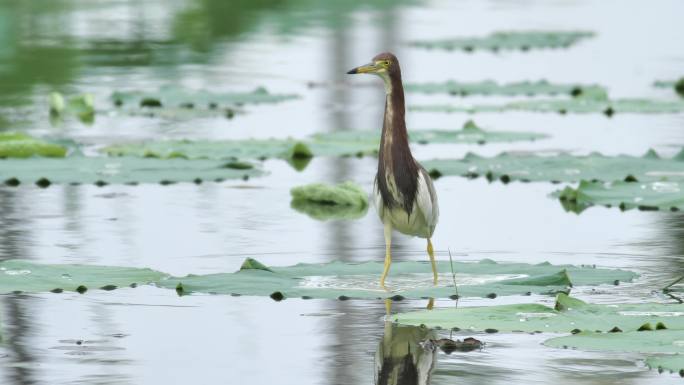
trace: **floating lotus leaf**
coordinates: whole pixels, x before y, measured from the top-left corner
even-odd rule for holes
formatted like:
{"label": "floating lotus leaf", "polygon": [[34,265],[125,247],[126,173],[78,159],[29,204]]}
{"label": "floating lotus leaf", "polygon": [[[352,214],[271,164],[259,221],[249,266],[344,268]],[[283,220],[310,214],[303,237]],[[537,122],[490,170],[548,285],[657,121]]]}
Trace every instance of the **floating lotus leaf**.
{"label": "floating lotus leaf", "polygon": [[676,81],[658,81],[654,82],[654,86],[658,88],[663,88],[672,89],[677,93],[682,96],[684,96],[684,77]]}
{"label": "floating lotus leaf", "polygon": [[673,354],[675,355],[659,356],[651,356],[646,359],[646,364],[651,368],[663,369],[673,371],[677,371],[681,377],[684,377],[684,355],[680,354]]}
{"label": "floating lotus leaf", "polygon": [[252,139],[248,140],[218,141],[201,140],[197,141],[181,140],[125,144],[109,146],[103,149],[106,154],[112,156],[127,156],[169,158],[181,157],[191,159],[220,159],[231,158],[246,159],[269,158],[287,158],[291,156],[291,151],[297,144],[295,140],[262,139]]}
{"label": "floating lotus leaf", "polygon": [[[230,157],[242,159],[283,158],[319,156],[359,156],[377,153],[381,135],[380,130],[347,130],[317,134],[305,140],[283,139],[256,139],[213,141],[196,141],[182,140],[124,144],[108,146],[102,150],[110,156],[147,156],[163,158],[175,157],[219,159]],[[485,131],[477,126],[470,120],[461,130],[415,130],[410,133],[410,140],[417,143],[467,143],[508,142],[539,139],[548,137],[544,134],[534,133]]]}
{"label": "floating lotus leaf", "polygon": [[[652,330],[621,332],[598,333],[593,331],[585,331],[572,335],[554,338],[548,340],[543,343],[547,346],[558,348],[575,348],[580,350],[595,351],[604,351],[650,353],[684,353],[684,330],[655,330],[656,324],[651,325]],[[679,367],[671,369],[678,370],[684,367],[684,360],[680,360]]]}
{"label": "floating lotus leaf", "polygon": [[318,220],[337,219],[356,219],[365,215],[368,208],[368,202],[367,193],[359,186],[351,182],[345,182],[334,186],[323,184],[312,184],[293,188],[291,191],[292,198],[291,205],[295,210],[302,212]]}
{"label": "floating lotus leaf", "polygon": [[[489,131],[478,126],[471,119],[463,125],[462,130],[412,130],[409,134],[410,141],[421,144],[436,143],[444,143],[483,144],[487,142],[504,142],[529,141],[546,138],[548,135],[539,133],[523,132]],[[325,143],[329,143],[333,145],[345,143],[345,144],[366,143],[375,151],[377,151],[381,134],[379,130],[362,131],[358,130],[347,130],[321,134],[316,134],[313,138],[313,144]]]}
{"label": "floating lotus leaf", "polygon": [[22,133],[6,132],[0,132],[0,158],[26,158],[35,156],[50,157],[64,157],[67,152],[66,148],[58,144],[46,142]]}
{"label": "floating lotus leaf", "polygon": [[569,113],[602,113],[609,117],[618,113],[655,114],[667,114],[684,112],[684,101],[678,100],[632,99],[611,99],[594,97],[558,99],[539,99],[515,101],[503,104],[487,104],[466,106],[458,105],[428,105],[410,106],[409,109],[413,111],[432,112],[465,112],[469,113],[488,112],[504,112],[508,111],[549,112],[564,114]]}
{"label": "floating lotus leaf", "polygon": [[165,86],[156,91],[115,91],[110,98],[119,112],[128,115],[153,117],[178,120],[191,119],[207,117],[225,117],[229,119],[242,112],[238,107],[247,104],[253,104],[276,103],[298,98],[300,96],[293,94],[272,94],[262,87],[249,92],[235,92],[219,93],[202,90],[191,90],[174,86]]}
{"label": "floating lotus leaf", "polygon": [[580,212],[592,205],[598,205],[618,207],[624,210],[636,208],[643,210],[666,210],[675,211],[684,210],[684,182],[680,181],[659,181],[643,183],[639,182],[614,182],[610,183],[581,181],[577,188],[567,187],[563,190],[555,193],[568,211]]}
{"label": "floating lotus leaf", "polygon": [[549,347],[563,348],[573,348],[590,351],[634,352],[651,354],[656,353],[676,353],[675,355],[649,357],[646,363],[650,366],[676,371],[684,370],[684,317],[684,304],[672,304],[650,303],[599,305],[589,304],[561,293],[557,298],[555,308],[537,304],[520,304],[485,307],[468,307],[401,313],[394,316],[393,320],[403,325],[425,325],[429,327],[456,328],[481,331],[492,329],[503,332],[536,332],[573,333],[569,335],[550,339],[543,343]]}
{"label": "floating lotus leaf", "polygon": [[[269,296],[277,292],[276,297],[347,298],[380,298],[393,297],[420,298],[425,297],[444,298],[454,294],[451,278],[449,262],[438,261],[438,270],[442,272],[440,285],[435,287],[430,283],[433,279],[429,262],[394,262],[387,284],[393,290],[389,292],[379,287],[379,277],[383,267],[383,262],[303,264],[286,267],[267,267],[252,260],[237,272],[173,277],[143,269],[139,274],[135,268],[131,270],[129,282],[141,282],[139,276],[150,277],[149,282],[161,287],[172,289],[181,288],[183,293],[237,294],[259,296]],[[545,263],[535,265],[519,263],[497,263],[490,260],[485,260],[475,263],[455,262],[454,267],[460,296],[518,295],[528,293],[554,293],[568,289],[569,285],[589,285],[612,284],[615,280],[630,281],[637,275],[629,271],[588,267],[558,266]],[[122,282],[112,281],[112,277],[127,278],[126,269],[93,266],[61,265],[44,265],[21,260],[0,262],[0,273],[14,278],[0,280],[0,293],[19,291],[39,292],[52,290],[64,273],[72,277],[68,284],[56,286],[65,290],[72,290],[82,284],[98,287]],[[87,275],[87,279],[79,280],[75,272]],[[116,273],[109,274],[109,269],[113,269]],[[41,272],[36,275],[24,272]]]}
{"label": "floating lotus leaf", "polygon": [[76,265],[50,265],[30,262],[22,260],[10,260],[0,262],[0,293],[10,293],[15,291],[28,292],[43,292],[78,291],[82,292],[89,290],[103,288],[107,290],[117,287],[126,287],[157,282],[166,276],[163,274],[149,269],[106,266]]}
{"label": "floating lotus leaf", "polygon": [[417,41],[410,43],[413,46],[431,49],[460,50],[468,52],[479,50],[497,51],[502,50],[514,50],[527,51],[535,49],[556,48],[567,48],[575,44],[581,40],[594,36],[593,32],[581,31],[500,31],[481,37],[468,37],[430,41]]}
{"label": "floating lotus leaf", "polygon": [[645,182],[666,181],[684,181],[684,151],[672,158],[661,158],[656,152],[651,150],[641,157],[623,155],[617,156],[606,156],[595,153],[585,156],[575,156],[565,153],[546,156],[527,153],[503,153],[494,157],[481,157],[474,154],[468,154],[462,159],[447,159],[424,161],[423,166],[435,175],[456,175],[473,178],[483,176],[491,180],[501,180],[505,182],[516,180],[521,181],[576,182],[583,180],[618,181],[624,180]]}
{"label": "floating lotus leaf", "polygon": [[517,304],[481,307],[468,307],[439,309],[431,311],[419,311],[395,314],[392,319],[400,324],[417,326],[422,324],[428,327],[457,328],[479,331],[487,329],[495,329],[502,332],[537,332],[567,333],[584,331],[593,332],[606,332],[611,331],[634,332],[648,328],[655,330],[659,324],[669,329],[684,329],[684,304],[672,304],[650,303],[601,305],[589,304],[562,293],[557,298],[554,308],[539,304]]}
{"label": "floating lotus leaf", "polygon": [[190,108],[194,107],[215,108],[219,106],[232,106],[246,104],[275,103],[298,98],[300,96],[293,94],[272,94],[263,88],[258,88],[250,92],[240,92],[216,93],[203,90],[197,90],[195,91],[173,86],[162,87],[157,91],[152,92],[136,91],[120,91],[114,92],[111,96],[112,101],[119,106],[124,106],[130,104],[142,107],[186,107]]}
{"label": "floating lotus leaf", "polygon": [[35,183],[44,188],[53,183],[62,184],[70,183],[81,184],[91,183],[102,184],[141,183],[158,183],[167,184],[176,182],[207,181],[242,178],[262,175],[263,171],[253,166],[246,169],[244,163],[240,164],[218,160],[188,160],[180,158],[172,159],[164,159],[129,157],[115,158],[73,156],[61,159],[32,158],[28,159],[12,159],[0,160],[0,181],[10,185],[16,185],[20,183],[30,184]]}
{"label": "floating lotus leaf", "polygon": [[446,82],[436,83],[410,84],[405,85],[405,90],[411,92],[417,92],[429,94],[442,93],[461,96],[478,95],[499,95],[508,96],[525,95],[529,96],[540,95],[551,95],[564,94],[576,97],[586,97],[590,95],[606,98],[607,93],[604,87],[596,85],[566,84],[559,84],[551,83],[545,80],[531,82],[527,81],[508,83],[501,84],[491,80],[487,80],[478,82],[460,82],[451,80]]}
{"label": "floating lotus leaf", "polygon": [[[669,328],[657,330],[657,324],[647,324],[652,330],[600,333],[589,331],[584,331],[577,334],[549,339],[543,343],[547,346],[558,348],[569,348],[588,351],[629,352],[652,354],[656,353],[669,355],[650,356],[645,360],[648,367],[684,373],[684,330],[679,329],[675,330],[668,329],[673,326],[663,323],[659,326]],[[673,317],[680,318],[684,313],[678,314],[673,313],[671,317],[665,316],[664,320]]]}

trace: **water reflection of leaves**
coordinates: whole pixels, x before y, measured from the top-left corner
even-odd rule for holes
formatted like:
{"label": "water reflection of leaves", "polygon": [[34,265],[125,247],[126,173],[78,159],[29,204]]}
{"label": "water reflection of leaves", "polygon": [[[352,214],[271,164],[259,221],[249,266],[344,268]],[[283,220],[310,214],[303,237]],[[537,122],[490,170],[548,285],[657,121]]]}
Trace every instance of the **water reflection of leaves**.
{"label": "water reflection of leaves", "polygon": [[367,212],[367,206],[357,206],[337,205],[316,203],[305,200],[293,200],[291,203],[291,207],[297,211],[305,214],[314,219],[322,221],[333,220],[352,220],[359,219],[365,216]]}
{"label": "water reflection of leaves", "polygon": [[366,214],[368,207],[367,193],[357,185],[351,182],[345,182],[335,186],[323,184],[312,184],[291,189],[292,198],[291,207],[298,211],[306,214],[315,219],[321,220],[338,219],[357,219],[362,217]]}

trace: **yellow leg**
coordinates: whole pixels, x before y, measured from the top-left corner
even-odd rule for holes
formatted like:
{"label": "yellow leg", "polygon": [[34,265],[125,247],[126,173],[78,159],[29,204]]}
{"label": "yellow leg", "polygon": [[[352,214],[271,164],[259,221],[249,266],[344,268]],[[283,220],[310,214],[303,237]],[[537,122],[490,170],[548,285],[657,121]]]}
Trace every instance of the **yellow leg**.
{"label": "yellow leg", "polygon": [[427,252],[429,256],[431,264],[433,275],[433,285],[437,285],[438,281],[438,277],[434,255],[433,247],[430,239],[428,237],[427,242]]}
{"label": "yellow leg", "polygon": [[426,309],[428,310],[432,310],[434,306],[434,298],[429,298],[428,305],[427,303]]}
{"label": "yellow leg", "polygon": [[391,315],[392,300],[388,298],[386,298],[385,301],[385,306],[386,314],[387,316]]}
{"label": "yellow leg", "polygon": [[390,268],[391,262],[391,241],[392,229],[391,224],[385,222],[384,230],[384,234],[386,247],[386,251],[384,265],[383,273],[382,273],[380,281],[380,285],[383,289],[387,290],[385,284],[385,280]]}

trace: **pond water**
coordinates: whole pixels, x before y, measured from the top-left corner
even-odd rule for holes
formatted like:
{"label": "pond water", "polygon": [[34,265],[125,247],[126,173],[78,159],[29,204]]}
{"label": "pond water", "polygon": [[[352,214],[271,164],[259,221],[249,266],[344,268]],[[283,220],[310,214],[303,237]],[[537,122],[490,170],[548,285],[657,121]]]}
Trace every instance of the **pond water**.
{"label": "pond water", "polygon": [[[140,140],[299,137],[338,130],[380,128],[384,96],[381,84],[374,78],[347,77],[346,70],[366,62],[379,51],[393,51],[401,59],[404,82],[550,79],[557,82],[600,83],[615,97],[677,98],[674,93],[652,87],[653,81],[681,78],[684,3],[676,0],[641,1],[385,1],[361,2],[173,0],[140,2],[125,0],[59,0],[47,2],[31,1],[0,1],[0,130],[76,140],[90,153],[107,144]],[[420,334],[384,325],[384,301],[336,301],[202,295],[178,296],[173,290],[140,287],[87,294],[0,295],[0,382],[4,384],[373,384],[377,373],[376,352],[384,340]],[[370,158],[316,158],[301,172],[280,160],[266,160],[264,177],[222,183],[122,186],[0,187],[0,260],[21,259],[50,263],[78,263],[152,268],[179,276],[235,271],[248,256],[268,265],[285,266],[303,262],[382,260],[384,249],[382,225],[372,210],[360,220],[320,222],[291,209],[289,189],[307,183],[353,180],[370,192],[377,160]],[[444,176],[435,182],[440,198],[440,222],[433,240],[439,259],[477,260],[586,264],[635,270],[642,275],[633,283],[574,291],[575,296],[594,302],[671,301],[657,290],[684,273],[684,214],[593,207],[580,214],[565,212],[557,200],[548,197],[559,185],[540,183],[501,183]],[[684,115],[567,115],[524,113],[454,114],[408,112],[408,130],[460,128],[470,118],[488,129],[547,133],[549,140],[481,145],[414,145],[414,154],[418,160],[460,157],[470,151],[486,156],[512,150],[641,155],[651,148],[669,156],[684,147]],[[457,333],[453,337],[476,337],[487,344],[484,349],[466,353],[434,351],[432,384],[577,383],[585,384],[680,383],[679,375],[649,370],[638,354],[592,353],[543,347],[548,335]],[[230,119],[222,117],[181,120],[115,116],[106,112],[112,90],[153,90],[169,84],[218,92],[266,88],[273,93],[299,93],[299,99],[272,105],[244,106],[245,113]],[[406,45],[408,41],[486,34],[492,31],[523,29],[591,30],[597,35],[566,50],[497,53],[426,50]],[[92,125],[69,119],[54,125],[49,122],[47,94],[92,92],[98,112]],[[426,260],[423,239],[394,235],[393,246],[396,260]],[[459,307],[533,301],[552,305],[553,297],[527,296],[460,300]],[[407,104],[452,102],[455,97],[408,93]],[[394,303],[392,312],[425,308],[425,300]],[[472,97],[469,103],[498,101],[498,97]],[[453,301],[441,300],[435,307],[455,306]],[[449,332],[433,331],[437,337],[449,337]]]}

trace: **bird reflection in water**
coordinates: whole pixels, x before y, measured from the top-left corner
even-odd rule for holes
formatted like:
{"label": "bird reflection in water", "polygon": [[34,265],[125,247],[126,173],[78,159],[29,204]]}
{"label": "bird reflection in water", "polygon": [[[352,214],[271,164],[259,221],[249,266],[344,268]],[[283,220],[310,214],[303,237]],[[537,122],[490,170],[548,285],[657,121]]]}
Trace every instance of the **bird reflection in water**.
{"label": "bird reflection in water", "polygon": [[434,342],[436,334],[430,329],[422,327],[396,325],[390,322],[385,322],[383,338],[379,344],[375,357],[375,385],[425,385],[430,383],[431,375],[437,360],[437,346]]}
{"label": "bird reflection in water", "polygon": [[[469,337],[462,340],[447,338],[437,339],[434,331],[424,326],[420,327],[396,324],[388,321],[391,313],[392,299],[385,299],[385,305],[387,320],[384,324],[384,333],[375,355],[375,385],[430,385],[431,376],[437,362],[438,349],[447,355],[457,352],[466,353],[483,349],[485,345],[482,341]],[[430,311],[434,305],[434,299],[430,297],[427,307]]]}

